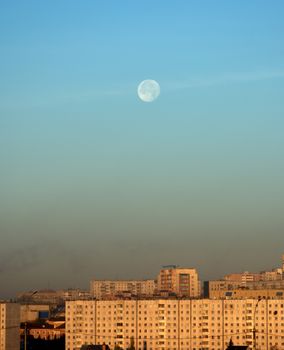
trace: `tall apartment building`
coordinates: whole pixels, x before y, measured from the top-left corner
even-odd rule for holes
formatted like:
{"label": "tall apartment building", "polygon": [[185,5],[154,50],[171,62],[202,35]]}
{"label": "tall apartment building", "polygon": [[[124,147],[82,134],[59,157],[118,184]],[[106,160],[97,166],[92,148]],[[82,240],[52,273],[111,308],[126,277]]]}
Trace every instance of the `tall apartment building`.
{"label": "tall apartment building", "polygon": [[[173,300],[167,299],[152,299],[150,300],[88,300],[70,301],[66,303],[66,350],[79,350],[83,344],[108,344],[112,350],[116,344],[125,349],[129,346],[131,339],[134,339],[135,350],[169,350],[225,350],[230,340],[236,345],[246,345],[250,348],[266,350],[284,348],[284,300],[258,300],[254,299],[240,300],[177,299]],[[255,343],[253,335],[255,329]]]}
{"label": "tall apartment building", "polygon": [[13,303],[0,303],[0,350],[18,350],[20,347],[20,305]]}
{"label": "tall apartment building", "polygon": [[192,268],[180,268],[174,265],[170,265],[168,266],[164,266],[160,272],[157,279],[157,286],[158,292],[167,291],[165,292],[173,293],[180,297],[200,297],[200,283],[196,269]]}
{"label": "tall apartment building", "polygon": [[132,295],[143,296],[153,296],[155,292],[156,288],[156,284],[154,280],[147,280],[92,280],[90,283],[90,293],[92,297],[99,299],[110,298],[122,293],[129,293]]}

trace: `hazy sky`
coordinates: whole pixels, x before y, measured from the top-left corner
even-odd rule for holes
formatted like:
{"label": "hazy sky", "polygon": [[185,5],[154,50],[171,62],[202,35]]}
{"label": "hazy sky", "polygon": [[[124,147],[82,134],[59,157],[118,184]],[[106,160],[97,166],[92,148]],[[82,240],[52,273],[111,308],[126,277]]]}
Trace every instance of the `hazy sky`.
{"label": "hazy sky", "polygon": [[[280,265],[280,257],[284,249],[284,40],[284,1],[241,0],[237,1],[145,0],[19,1],[0,2],[0,202],[0,297],[11,296],[23,290],[46,288],[87,287],[91,278],[154,278],[163,264],[175,264],[197,268],[202,279],[218,278],[226,273],[247,270],[258,271]],[[148,78],[158,80],[162,93],[154,103],[145,103],[139,100],[136,93],[139,82]]]}

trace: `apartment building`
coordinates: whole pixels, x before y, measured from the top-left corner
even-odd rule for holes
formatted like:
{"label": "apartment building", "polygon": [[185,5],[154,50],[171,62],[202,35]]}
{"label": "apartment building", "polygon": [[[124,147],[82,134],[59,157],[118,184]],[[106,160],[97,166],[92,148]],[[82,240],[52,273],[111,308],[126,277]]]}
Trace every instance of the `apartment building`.
{"label": "apartment building", "polygon": [[240,273],[229,274],[224,276],[224,280],[231,281],[236,281],[240,282],[244,285],[251,282],[266,281],[275,281],[282,280],[282,278],[283,274],[282,269],[278,268],[271,271],[264,271],[257,273],[252,273],[247,271]]}
{"label": "apartment building", "polygon": [[20,347],[20,336],[19,332],[20,326],[20,307],[18,304],[1,302],[0,305],[0,350],[18,350]]}
{"label": "apartment building", "polygon": [[247,271],[240,273],[236,273],[228,274],[224,276],[224,280],[229,281],[236,281],[240,282],[244,284],[247,282],[259,281],[260,279],[260,273],[253,273]]}
{"label": "apartment building", "polygon": [[155,295],[169,295],[174,294],[179,297],[190,297],[195,298],[200,296],[200,283],[196,269],[192,268],[182,268],[175,265],[167,265],[162,268],[158,274],[157,281],[152,279],[142,280],[92,280],[90,283],[90,291],[91,297],[98,299],[108,299],[118,297],[124,294],[125,295],[143,297],[151,297]]}
{"label": "apartment building", "polygon": [[[66,302],[66,350],[78,350],[83,344],[108,344],[112,350],[116,344],[126,349],[133,338],[136,350],[146,349],[151,350],[225,350],[230,340],[236,345],[246,345],[252,348],[269,350],[273,347],[279,349],[284,348],[284,301],[279,299],[269,300],[244,299],[240,300],[177,299],[173,300],[165,299],[153,299],[149,300],[82,300]],[[253,332],[254,326],[256,331],[255,344],[253,338]]]}
{"label": "apartment building", "polygon": [[282,258],[282,262],[281,267],[275,268],[269,271],[262,271],[257,273],[253,273],[246,271],[239,273],[234,273],[225,275],[224,278],[225,281],[240,282],[244,286],[245,286],[250,283],[254,282],[267,281],[267,282],[272,281],[279,281],[284,280],[284,253],[281,258]]}
{"label": "apartment building", "polygon": [[180,297],[200,297],[200,283],[196,269],[192,268],[181,268],[174,265],[170,265],[168,266],[164,266],[161,270],[158,276],[157,281],[157,286],[158,292],[167,292],[175,294]]}
{"label": "apartment building", "polygon": [[90,283],[90,292],[91,296],[97,299],[102,299],[114,297],[120,294],[127,293],[131,295],[144,296],[153,296],[156,290],[156,285],[155,280],[147,279],[149,280],[92,280]]}
{"label": "apartment building", "polygon": [[228,299],[232,298],[237,299],[284,299],[284,292],[283,290],[275,289],[244,289],[238,288],[240,289],[230,290],[219,290],[211,291],[210,294],[210,298],[213,299]]}
{"label": "apartment building", "polygon": [[260,297],[271,298],[278,298],[282,296],[284,288],[284,280],[263,281],[251,282],[247,282],[245,286],[239,281],[223,280],[215,280],[211,281],[204,281],[204,297],[209,298],[223,298],[232,295],[236,298],[256,298]]}

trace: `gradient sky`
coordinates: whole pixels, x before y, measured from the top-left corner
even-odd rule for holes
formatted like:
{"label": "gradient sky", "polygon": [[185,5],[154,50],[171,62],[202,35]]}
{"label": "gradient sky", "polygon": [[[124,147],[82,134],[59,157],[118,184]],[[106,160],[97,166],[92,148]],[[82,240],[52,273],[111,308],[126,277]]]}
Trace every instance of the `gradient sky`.
{"label": "gradient sky", "polygon": [[[0,201],[0,278],[0,297],[13,296],[20,291],[44,288],[88,287],[90,278],[153,278],[165,263],[198,268],[202,279],[218,278],[227,273],[246,270],[257,271],[280,266],[280,257],[284,249],[284,134],[284,40],[284,1],[241,0],[237,1],[145,0],[15,1],[0,2]],[[161,96],[154,103],[144,103],[138,99],[136,91],[140,81],[148,78],[157,80],[161,87]]]}

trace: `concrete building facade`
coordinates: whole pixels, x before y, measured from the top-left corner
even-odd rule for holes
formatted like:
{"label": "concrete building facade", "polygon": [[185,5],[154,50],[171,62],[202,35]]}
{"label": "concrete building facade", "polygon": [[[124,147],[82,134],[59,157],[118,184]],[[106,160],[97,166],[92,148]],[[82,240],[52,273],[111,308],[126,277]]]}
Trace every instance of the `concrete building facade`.
{"label": "concrete building facade", "polygon": [[160,272],[157,279],[157,286],[158,292],[167,292],[175,294],[180,297],[200,297],[200,283],[196,269],[192,268],[180,268],[174,265],[170,265],[164,267]]}
{"label": "concrete building facade", "polygon": [[251,282],[266,281],[275,281],[282,280],[283,276],[281,268],[278,268],[271,271],[264,271],[257,273],[253,273],[246,271],[241,273],[237,273],[229,274],[224,276],[224,280],[229,281],[236,281],[240,282],[244,285]]}
{"label": "concrete building facade", "polygon": [[284,299],[284,292],[283,290],[275,289],[243,289],[239,288],[241,289],[227,290],[221,290],[211,291],[210,294],[210,298],[213,299],[268,299]]}
{"label": "concrete building facade", "polygon": [[0,303],[0,350],[18,350],[20,347],[20,305],[13,303]]}
{"label": "concrete building facade", "polygon": [[49,316],[50,312],[50,305],[32,304],[21,304],[20,307],[20,322],[33,322],[39,320],[41,317],[41,315],[45,314],[47,315],[46,319]]}
{"label": "concrete building facade", "polygon": [[90,283],[90,293],[93,298],[100,299],[111,298],[124,293],[128,293],[132,295],[143,296],[153,296],[156,290],[156,285],[155,280],[147,279],[149,280],[92,280]]}
{"label": "concrete building facade", "polygon": [[[134,341],[136,350],[141,350],[147,348],[147,350],[225,350],[230,340],[236,345],[247,345],[251,350],[255,344],[256,349],[269,350],[273,347],[279,349],[284,348],[284,301],[279,299],[267,300],[245,299],[241,300],[177,299],[151,299],[149,300],[108,300],[71,301],[66,303],[66,350],[78,350],[84,344],[108,344],[112,350],[116,344],[125,349],[130,345],[131,337]],[[256,336],[254,345],[253,331],[255,327]]]}
{"label": "concrete building facade", "polygon": [[282,297],[284,289],[284,280],[263,281],[251,282],[247,282],[245,286],[239,281],[217,280],[211,281],[204,281],[204,297],[209,298],[222,298],[233,295],[236,298],[257,298],[261,297],[270,298],[277,298]]}

